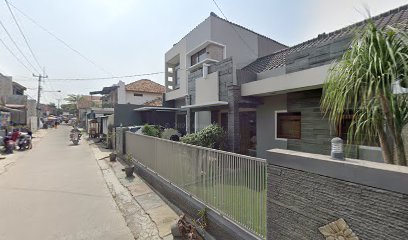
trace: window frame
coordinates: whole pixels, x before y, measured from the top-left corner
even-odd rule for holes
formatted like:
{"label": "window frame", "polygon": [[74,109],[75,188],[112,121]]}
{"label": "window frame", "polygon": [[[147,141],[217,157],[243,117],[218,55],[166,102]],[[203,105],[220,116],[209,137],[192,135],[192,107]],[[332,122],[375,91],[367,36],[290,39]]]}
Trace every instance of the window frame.
{"label": "window frame", "polygon": [[[189,65],[193,66],[200,63],[201,62],[203,61],[208,57],[204,56],[204,58],[200,60],[200,57],[207,54],[206,47],[202,49],[192,55],[191,55],[190,59],[190,63],[192,63]],[[194,58],[194,62],[193,60]]]}
{"label": "window frame", "polygon": [[[288,139],[295,140],[300,140],[301,138],[301,112],[289,112],[286,110],[279,110],[275,111],[275,140],[280,140],[287,141]],[[279,120],[278,115],[283,113],[289,114],[294,113],[299,113],[299,125],[300,123],[299,130],[299,137],[297,138],[287,138],[281,136],[283,135],[278,134],[278,131],[279,127],[278,128]]]}

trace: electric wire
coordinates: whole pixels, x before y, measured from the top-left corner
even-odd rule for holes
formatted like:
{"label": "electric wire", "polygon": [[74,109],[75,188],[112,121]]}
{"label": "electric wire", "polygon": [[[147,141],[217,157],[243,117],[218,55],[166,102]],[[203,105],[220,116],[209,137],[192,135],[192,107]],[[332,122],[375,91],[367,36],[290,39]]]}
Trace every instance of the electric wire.
{"label": "electric wire", "polygon": [[[5,32],[6,32],[7,35],[17,49],[23,57],[27,62],[27,63],[35,70],[33,71],[38,73],[38,71],[28,59],[19,47],[17,43],[15,41],[11,35],[8,31],[3,22],[0,19],[0,24]],[[32,72],[31,69],[30,72]]]}
{"label": "electric wire", "polygon": [[230,23],[229,24],[233,29],[242,41],[251,52],[252,50],[252,52],[256,58],[258,57],[257,53],[251,48],[249,44],[245,41],[241,35],[237,30],[231,21],[228,20],[228,19],[215,0],[212,0],[212,1],[215,5],[217,8],[221,13],[225,19],[226,20]]}
{"label": "electric wire", "polygon": [[32,56],[36,63],[40,70],[42,68],[40,63],[39,62],[30,45],[25,35],[22,30],[22,29],[15,16],[12,10],[8,1],[9,0],[5,0],[5,2],[12,17],[14,21],[14,22],[19,30],[19,31],[25,42]]}
{"label": "electric wire", "polygon": [[87,57],[78,50],[69,45],[69,44],[59,37],[41,25],[36,21],[21,10],[14,5],[13,3],[9,2],[10,6],[11,6],[15,9],[21,14],[35,25],[47,33],[58,41],[66,47],[74,52],[87,61],[93,65],[101,71],[108,75],[113,76],[113,74],[109,72],[101,66],[89,58]]}
{"label": "electric wire", "polygon": [[21,59],[16,56],[12,50],[8,47],[4,41],[0,38],[0,41],[3,45],[9,52],[25,69],[31,73],[32,72],[21,60]]}
{"label": "electric wire", "polygon": [[130,75],[121,76],[103,77],[99,77],[81,78],[50,78],[47,80],[58,81],[79,81],[96,80],[100,80],[113,79],[128,78],[144,76],[148,76],[162,74],[165,72],[153,72],[151,73],[136,74]]}

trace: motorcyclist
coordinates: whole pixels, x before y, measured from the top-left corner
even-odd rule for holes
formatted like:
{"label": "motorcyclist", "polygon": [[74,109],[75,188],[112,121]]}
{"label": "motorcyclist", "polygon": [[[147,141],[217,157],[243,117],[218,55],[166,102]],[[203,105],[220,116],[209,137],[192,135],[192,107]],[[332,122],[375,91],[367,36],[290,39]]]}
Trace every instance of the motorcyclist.
{"label": "motorcyclist", "polygon": [[21,135],[19,130],[18,129],[14,129],[12,134],[11,136],[11,140],[15,142],[17,141],[17,140],[20,136]]}

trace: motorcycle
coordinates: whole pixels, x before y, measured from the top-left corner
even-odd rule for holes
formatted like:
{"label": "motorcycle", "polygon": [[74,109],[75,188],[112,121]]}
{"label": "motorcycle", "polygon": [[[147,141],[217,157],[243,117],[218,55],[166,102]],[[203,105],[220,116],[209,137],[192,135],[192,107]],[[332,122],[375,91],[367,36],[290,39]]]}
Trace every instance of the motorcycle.
{"label": "motorcycle", "polygon": [[16,145],[15,143],[16,142],[12,140],[11,136],[5,136],[3,140],[4,142],[5,153],[8,154],[12,154],[14,150]]}
{"label": "motorcycle", "polygon": [[71,131],[70,136],[70,141],[72,141],[74,145],[78,145],[82,135],[80,132],[80,131],[74,129],[74,130]]}
{"label": "motorcycle", "polygon": [[19,150],[20,150],[32,149],[32,141],[31,136],[27,134],[24,134],[20,136],[17,142],[18,147],[19,145]]}

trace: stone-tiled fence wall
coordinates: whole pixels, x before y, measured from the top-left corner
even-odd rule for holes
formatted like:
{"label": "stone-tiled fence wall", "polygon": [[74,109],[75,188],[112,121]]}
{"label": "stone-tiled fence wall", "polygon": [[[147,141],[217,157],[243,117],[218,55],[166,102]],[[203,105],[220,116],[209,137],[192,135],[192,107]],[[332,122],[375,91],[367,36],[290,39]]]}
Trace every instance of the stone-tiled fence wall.
{"label": "stone-tiled fence wall", "polygon": [[318,228],[339,219],[343,218],[354,233],[361,239],[385,239],[389,240],[408,239],[408,168],[377,163],[354,160],[338,161],[332,160],[328,157],[314,154],[307,154],[286,150],[275,150],[268,153],[267,226],[267,239],[291,240],[296,239],[325,239]]}

